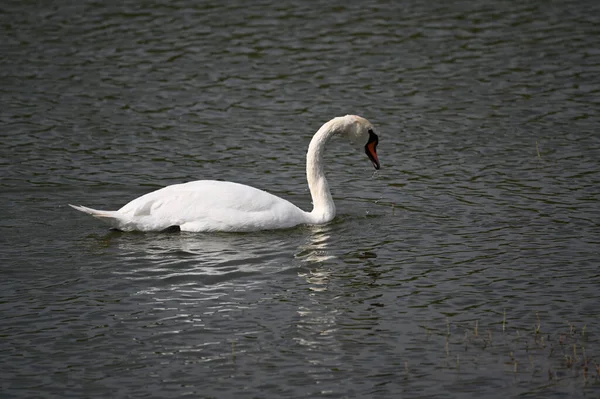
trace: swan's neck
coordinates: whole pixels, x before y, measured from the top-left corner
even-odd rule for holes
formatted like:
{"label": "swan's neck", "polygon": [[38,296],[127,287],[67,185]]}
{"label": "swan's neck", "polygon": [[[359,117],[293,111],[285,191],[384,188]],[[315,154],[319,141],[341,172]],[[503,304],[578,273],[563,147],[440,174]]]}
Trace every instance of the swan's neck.
{"label": "swan's neck", "polygon": [[323,167],[323,152],[326,144],[329,140],[336,132],[336,125],[331,121],[324,125],[316,132],[309,145],[307,156],[307,166],[306,164],[307,179],[313,203],[313,209],[309,216],[311,219],[312,223],[325,223],[331,221],[335,216],[336,210],[324,172]]}

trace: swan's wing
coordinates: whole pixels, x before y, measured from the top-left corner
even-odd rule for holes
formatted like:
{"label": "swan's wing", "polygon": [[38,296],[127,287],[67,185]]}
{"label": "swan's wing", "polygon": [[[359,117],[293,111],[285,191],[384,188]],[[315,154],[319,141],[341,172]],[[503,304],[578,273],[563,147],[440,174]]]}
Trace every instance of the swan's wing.
{"label": "swan's wing", "polygon": [[261,190],[237,183],[206,180],[168,186],[135,199],[121,208],[118,212],[131,219],[144,224],[144,230],[158,230],[176,225],[187,231],[247,231],[280,227],[287,223],[290,227],[305,222],[305,213],[288,201]]}
{"label": "swan's wing", "polygon": [[137,198],[122,207],[119,212],[133,216],[145,216],[154,215],[158,212],[181,212],[185,210],[203,212],[218,209],[241,210],[239,211],[254,212],[268,210],[281,201],[289,202],[257,188],[236,183],[220,181],[202,180],[168,186]]}

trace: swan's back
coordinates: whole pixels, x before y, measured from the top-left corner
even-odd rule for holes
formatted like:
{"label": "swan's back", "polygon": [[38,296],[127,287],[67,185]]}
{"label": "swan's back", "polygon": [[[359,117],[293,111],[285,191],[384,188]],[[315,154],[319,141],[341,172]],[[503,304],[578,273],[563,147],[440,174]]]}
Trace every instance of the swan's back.
{"label": "swan's back", "polygon": [[172,226],[178,226],[183,231],[252,231],[275,228],[290,227],[306,222],[306,213],[288,201],[253,187],[231,182],[208,180],[202,180],[168,186],[135,199],[117,211],[131,222],[117,228],[125,230],[136,230],[151,231],[162,230]]}

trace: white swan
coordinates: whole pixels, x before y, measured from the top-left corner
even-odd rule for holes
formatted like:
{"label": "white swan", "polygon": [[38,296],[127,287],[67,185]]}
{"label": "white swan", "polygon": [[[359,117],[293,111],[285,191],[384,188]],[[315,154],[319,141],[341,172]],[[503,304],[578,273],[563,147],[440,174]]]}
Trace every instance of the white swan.
{"label": "white swan", "polygon": [[93,216],[107,223],[114,228],[123,231],[153,231],[176,230],[194,232],[226,231],[231,232],[243,232],[293,227],[302,224],[325,224],[335,217],[336,210],[323,169],[323,151],[326,143],[334,136],[346,136],[353,144],[363,146],[375,169],[379,169],[380,165],[376,151],[378,138],[368,120],[355,115],[347,115],[343,117],[337,117],[324,124],[315,134],[311,141],[308,149],[306,170],[308,183],[314,208],[311,212],[305,212],[288,201],[261,190],[249,186],[231,182],[203,180],[171,185],[147,194],[133,200],[117,211],[106,211],[71,205],[75,209]]}

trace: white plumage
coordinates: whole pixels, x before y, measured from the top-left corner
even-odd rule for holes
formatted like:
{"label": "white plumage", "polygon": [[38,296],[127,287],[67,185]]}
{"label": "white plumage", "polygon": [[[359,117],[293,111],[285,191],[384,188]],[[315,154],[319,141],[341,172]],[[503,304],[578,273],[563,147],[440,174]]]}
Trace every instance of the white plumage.
{"label": "white plumage", "polygon": [[363,145],[375,168],[380,169],[376,151],[378,139],[373,130],[372,126],[366,119],[353,115],[333,119],[322,126],[315,134],[311,141],[307,155],[307,178],[314,206],[312,212],[305,212],[286,200],[250,186],[229,182],[209,180],[202,180],[168,186],[137,198],[116,211],[98,210],[82,206],[69,205],[77,210],[91,215],[107,223],[114,228],[125,231],[160,231],[177,226],[181,231],[200,232],[221,231],[242,232],[286,228],[302,224],[322,224],[331,221],[335,216],[335,206],[323,170],[323,150],[328,140],[337,135],[345,136],[353,143]]}

